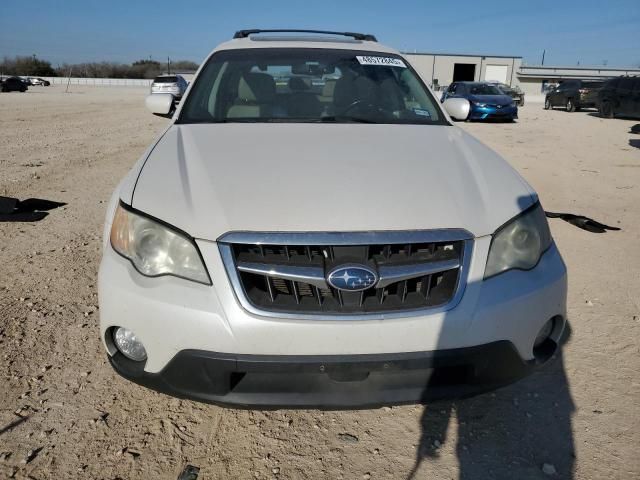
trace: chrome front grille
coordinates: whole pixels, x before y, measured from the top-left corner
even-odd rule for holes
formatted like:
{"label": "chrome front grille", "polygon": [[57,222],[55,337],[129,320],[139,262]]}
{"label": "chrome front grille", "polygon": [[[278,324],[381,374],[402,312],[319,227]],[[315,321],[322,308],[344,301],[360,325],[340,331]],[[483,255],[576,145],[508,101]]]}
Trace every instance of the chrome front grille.
{"label": "chrome front grille", "polygon": [[[430,309],[451,309],[461,297],[473,243],[471,234],[464,230],[448,229],[440,230],[397,232],[310,233],[273,233],[231,232],[218,239],[221,255],[236,295],[243,307],[253,313],[271,316],[303,318],[307,317],[333,319],[340,315],[350,318],[363,318],[399,316]],[[377,272],[377,281],[371,288],[360,291],[347,291],[334,288],[327,280],[327,273],[343,265],[360,265]]]}

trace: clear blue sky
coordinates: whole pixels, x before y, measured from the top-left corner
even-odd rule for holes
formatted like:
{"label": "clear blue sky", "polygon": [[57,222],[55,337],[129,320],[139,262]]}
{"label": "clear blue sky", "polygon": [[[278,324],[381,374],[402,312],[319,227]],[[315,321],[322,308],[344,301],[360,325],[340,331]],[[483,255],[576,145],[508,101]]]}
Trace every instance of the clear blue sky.
{"label": "clear blue sky", "polygon": [[308,28],[359,31],[375,34],[380,41],[403,51],[520,55],[529,64],[539,64],[542,51],[546,49],[546,64],[591,65],[606,63],[610,66],[640,66],[640,0],[584,0],[492,1],[460,0],[431,2],[424,0],[385,1],[371,0],[264,1],[244,0],[237,1],[165,0],[142,1],[102,0],[0,0],[0,56],[36,55],[53,63],[97,61],[129,62],[150,56],[163,61],[168,56],[200,62],[215,45],[231,37],[236,28]]}

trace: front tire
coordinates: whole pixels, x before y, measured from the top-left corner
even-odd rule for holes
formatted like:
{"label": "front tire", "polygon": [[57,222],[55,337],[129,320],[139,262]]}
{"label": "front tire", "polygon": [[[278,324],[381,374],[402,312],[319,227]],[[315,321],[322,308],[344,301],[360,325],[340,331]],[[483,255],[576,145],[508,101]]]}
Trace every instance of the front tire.
{"label": "front tire", "polygon": [[573,100],[574,99],[567,99],[566,106],[566,111],[569,112],[574,112],[578,109],[577,108]]}
{"label": "front tire", "polygon": [[549,98],[547,97],[545,100],[544,109],[547,110],[552,109],[551,103]]}

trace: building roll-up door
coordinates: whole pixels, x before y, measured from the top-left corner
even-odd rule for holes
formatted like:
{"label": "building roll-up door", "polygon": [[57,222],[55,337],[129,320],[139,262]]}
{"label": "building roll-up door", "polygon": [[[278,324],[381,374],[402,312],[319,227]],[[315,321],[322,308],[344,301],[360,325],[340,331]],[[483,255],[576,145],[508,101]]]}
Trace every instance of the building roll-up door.
{"label": "building roll-up door", "polygon": [[504,83],[509,83],[507,81],[508,65],[491,65],[487,64],[485,71],[485,81],[494,81]]}

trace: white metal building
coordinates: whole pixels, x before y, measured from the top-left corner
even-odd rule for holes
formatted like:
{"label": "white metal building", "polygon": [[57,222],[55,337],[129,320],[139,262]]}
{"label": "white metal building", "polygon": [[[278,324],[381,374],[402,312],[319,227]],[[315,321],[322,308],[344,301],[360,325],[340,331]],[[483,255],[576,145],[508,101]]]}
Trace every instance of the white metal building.
{"label": "white metal building", "polygon": [[548,66],[544,65],[538,66],[531,66],[523,65],[516,73],[518,84],[528,98],[532,100],[543,100],[545,93],[552,87],[566,80],[573,80],[577,79],[586,80],[602,80],[623,75],[640,75],[640,68],[614,68],[603,66],[584,67]]}
{"label": "white metal building", "polygon": [[511,85],[517,84],[516,72],[520,69],[523,57],[513,56],[453,54],[439,53],[404,53],[411,63],[435,90],[439,90],[454,81],[497,81]]}
{"label": "white metal building", "polygon": [[404,53],[411,63],[433,89],[439,91],[454,81],[498,81],[513,86],[519,87],[524,91],[527,101],[543,101],[546,91],[553,86],[569,79],[602,80],[623,75],[640,75],[640,68],[616,68],[604,66],[582,67],[532,65],[522,65],[522,57],[516,56],[455,54],[439,53]]}

